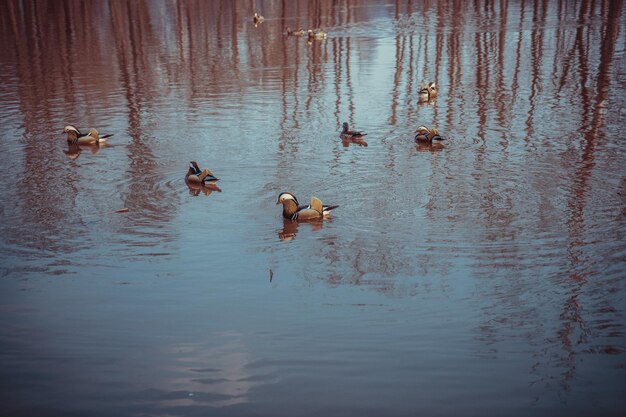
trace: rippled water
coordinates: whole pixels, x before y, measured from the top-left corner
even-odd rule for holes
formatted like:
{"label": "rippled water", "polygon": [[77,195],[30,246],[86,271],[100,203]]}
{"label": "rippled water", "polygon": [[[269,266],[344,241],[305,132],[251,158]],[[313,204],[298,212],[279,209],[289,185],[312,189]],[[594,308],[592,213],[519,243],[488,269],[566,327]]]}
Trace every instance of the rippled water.
{"label": "rippled water", "polygon": [[[0,166],[4,175],[0,183],[0,415],[58,415],[623,415],[626,411],[626,288],[626,156],[623,143],[626,101],[624,14],[622,1],[412,2],[48,1],[5,0],[0,17]],[[292,191],[303,203],[313,195],[339,207],[327,222],[296,224],[283,220],[275,200],[281,191]],[[70,124],[114,134],[108,146],[68,149],[62,127]],[[209,167],[221,179],[213,192],[188,189],[183,178],[190,160]],[[421,124],[437,127],[448,140],[432,146],[415,145],[412,132]],[[343,121],[367,132],[367,146],[344,143],[337,136]],[[287,28],[324,28],[329,38],[313,42],[283,34]],[[433,104],[416,103],[422,81],[436,81],[441,91]],[[267,19],[256,28],[250,19],[257,9]]]}

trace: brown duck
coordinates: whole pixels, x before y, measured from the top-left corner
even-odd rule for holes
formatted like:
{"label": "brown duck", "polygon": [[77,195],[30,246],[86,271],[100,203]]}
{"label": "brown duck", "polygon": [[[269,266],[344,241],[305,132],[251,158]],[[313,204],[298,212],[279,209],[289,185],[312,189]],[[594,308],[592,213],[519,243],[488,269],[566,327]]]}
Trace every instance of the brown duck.
{"label": "brown duck", "polygon": [[322,40],[326,39],[327,35],[324,31],[320,30],[316,31],[309,29],[307,32],[308,42],[312,42],[316,40]]}
{"label": "brown duck", "polygon": [[105,142],[107,138],[113,136],[113,134],[106,134],[100,136],[98,132],[95,128],[90,129],[89,133],[81,133],[75,126],[71,125],[67,125],[63,132],[67,134],[67,141],[68,145],[90,145]]}
{"label": "brown duck", "polygon": [[292,193],[284,192],[279,195],[276,205],[283,204],[283,217],[292,220],[309,220],[322,219],[330,215],[330,211],[338,207],[338,205],[331,206],[322,204],[321,200],[312,196],[310,205],[299,205],[297,198]]}
{"label": "brown duck", "polygon": [[445,139],[440,135],[438,130],[435,128],[428,128],[424,126],[421,126],[416,129],[415,142],[430,143],[434,140],[441,141]]}
{"label": "brown duck", "polygon": [[253,22],[255,25],[255,26],[263,22],[264,21],[264,17],[258,13],[256,12],[255,11],[253,18]]}
{"label": "brown duck", "polygon": [[215,182],[219,180],[213,174],[209,169],[200,170],[199,166],[195,161],[191,161],[185,179],[188,184],[207,185]]}
{"label": "brown duck", "polygon": [[343,124],[343,129],[341,133],[340,134],[340,138],[346,140],[355,140],[364,139],[362,138],[368,134],[360,131],[351,130],[349,129],[349,125],[346,121]]}
{"label": "brown duck", "polygon": [[418,102],[421,103],[426,103],[431,101],[435,99],[438,94],[438,90],[435,83],[432,82],[425,86],[422,82],[420,85],[419,95]]}

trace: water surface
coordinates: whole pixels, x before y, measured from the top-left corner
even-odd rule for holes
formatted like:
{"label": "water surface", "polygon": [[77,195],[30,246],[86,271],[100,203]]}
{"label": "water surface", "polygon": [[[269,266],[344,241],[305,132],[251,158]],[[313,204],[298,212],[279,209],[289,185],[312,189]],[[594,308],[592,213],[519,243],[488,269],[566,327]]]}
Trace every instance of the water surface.
{"label": "water surface", "polygon": [[[5,175],[0,182],[0,415],[73,415],[433,415],[623,415],[626,411],[626,287],[626,156],[623,143],[626,108],[624,13],[622,1],[443,1],[437,2],[231,1],[5,1],[0,17],[0,166]],[[341,207],[325,222],[296,224],[283,220],[275,200],[281,191],[292,191],[303,203],[313,196]],[[62,129],[67,123],[115,134],[105,146],[69,150]],[[189,189],[182,180],[190,159],[209,167],[221,180],[213,193]],[[418,125],[436,126],[448,140],[432,146],[415,145],[412,134]],[[337,136],[343,121],[367,132],[367,146],[344,143]],[[314,42],[283,35],[287,28],[324,28],[329,38]],[[441,94],[432,104],[417,104],[420,82],[437,81]],[[256,9],[267,18],[258,28],[251,21]]]}

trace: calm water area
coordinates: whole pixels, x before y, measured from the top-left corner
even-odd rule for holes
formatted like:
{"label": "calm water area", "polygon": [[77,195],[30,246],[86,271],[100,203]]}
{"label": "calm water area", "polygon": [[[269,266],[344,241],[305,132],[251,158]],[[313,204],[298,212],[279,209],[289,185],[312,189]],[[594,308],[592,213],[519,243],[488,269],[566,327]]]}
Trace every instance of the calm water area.
{"label": "calm water area", "polygon": [[[0,365],[0,416],[626,416],[626,13],[620,0],[264,1],[141,1],[1,0],[0,5]],[[325,221],[296,223],[283,219],[276,197],[287,190],[305,203],[313,196],[340,207]],[[114,134],[104,146],[69,147],[63,129],[67,124]],[[192,159],[221,178],[216,189],[189,188],[183,178]],[[425,145],[413,141],[416,127],[436,127],[447,140]],[[367,133],[366,144],[342,142],[339,135],[343,121]],[[421,82],[437,82],[439,97],[426,104],[417,103]],[[287,28],[324,29],[325,41],[286,35]],[[256,10],[266,18],[260,25],[251,20]]]}

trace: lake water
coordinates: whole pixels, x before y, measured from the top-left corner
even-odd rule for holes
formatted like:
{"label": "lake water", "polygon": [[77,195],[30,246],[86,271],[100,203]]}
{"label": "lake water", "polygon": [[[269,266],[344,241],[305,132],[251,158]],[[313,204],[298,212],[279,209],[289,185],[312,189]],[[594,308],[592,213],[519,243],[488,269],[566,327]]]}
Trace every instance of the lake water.
{"label": "lake water", "polygon": [[[626,412],[626,154],[623,141],[626,121],[626,20],[622,1],[215,1],[3,1],[0,16],[0,236],[0,416],[529,416],[623,416]],[[304,202],[317,195],[324,203],[341,205],[328,221],[298,224],[283,220],[276,198],[287,190]],[[68,149],[63,129],[68,124],[114,134],[106,146]],[[191,159],[215,172],[220,190],[189,190],[183,178]],[[417,146],[412,136],[419,125],[438,127],[446,141]],[[367,146],[341,142],[338,134],[344,121],[367,133]],[[323,28],[329,36],[321,42],[284,34],[287,28]],[[431,103],[417,104],[420,82],[437,81],[439,96]],[[251,19],[256,10],[266,17],[256,28]]]}

